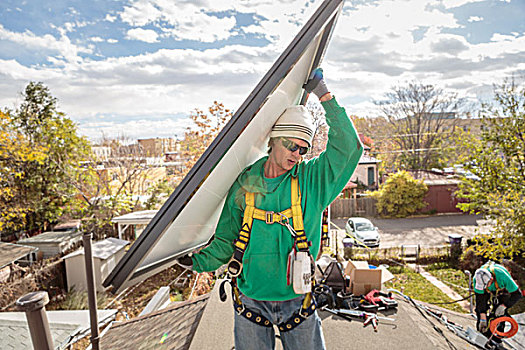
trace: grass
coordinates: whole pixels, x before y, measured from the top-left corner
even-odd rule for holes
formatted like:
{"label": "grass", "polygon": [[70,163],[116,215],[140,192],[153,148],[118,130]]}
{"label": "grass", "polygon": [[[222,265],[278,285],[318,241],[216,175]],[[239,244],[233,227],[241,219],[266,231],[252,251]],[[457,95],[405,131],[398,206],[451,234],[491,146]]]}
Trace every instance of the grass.
{"label": "grass", "polygon": [[[426,280],[424,277],[408,268],[396,266],[388,268],[394,274],[395,278],[385,284],[387,288],[395,289],[412,298],[426,303],[435,304],[453,301],[446,294]],[[467,312],[462,307],[455,303],[453,304],[440,304],[439,306],[454,311],[463,313]]]}
{"label": "grass", "polygon": [[452,268],[445,262],[428,265],[425,270],[437,278],[450,287],[450,288],[463,297],[467,297],[469,295],[468,286],[468,278],[463,271]]}

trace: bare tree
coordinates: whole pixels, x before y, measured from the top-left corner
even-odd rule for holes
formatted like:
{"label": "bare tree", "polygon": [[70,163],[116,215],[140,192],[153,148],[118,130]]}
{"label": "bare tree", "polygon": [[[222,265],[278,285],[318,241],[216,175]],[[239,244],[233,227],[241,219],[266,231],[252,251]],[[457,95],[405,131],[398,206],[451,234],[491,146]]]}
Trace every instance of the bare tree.
{"label": "bare tree", "polygon": [[78,215],[83,217],[83,229],[96,233],[96,239],[100,239],[112,233],[111,218],[141,208],[141,195],[145,195],[149,187],[153,186],[151,172],[155,171],[155,167],[149,167],[146,162],[145,152],[137,143],[133,143],[124,136],[117,139],[104,139],[96,146],[91,147],[93,151],[89,160],[84,163],[84,170],[80,175],[75,184],[79,193],[77,205]]}
{"label": "bare tree", "polygon": [[447,92],[437,87],[420,83],[409,83],[408,85],[393,87],[390,92],[385,94],[385,99],[374,102],[380,107],[383,114],[390,127],[390,135],[386,135],[380,140],[390,154],[392,165],[398,169],[413,170],[417,171],[442,166],[443,160],[447,158],[445,154],[450,145],[448,139],[455,131],[460,114],[466,106],[466,100],[458,97],[456,93]]}
{"label": "bare tree", "polygon": [[325,117],[325,113],[319,103],[316,103],[309,101],[306,106],[308,110],[309,110],[313,117],[314,129],[315,127],[314,134],[312,145],[309,151],[305,156],[306,160],[317,156],[326,148],[326,144],[328,139],[328,127],[326,123]]}

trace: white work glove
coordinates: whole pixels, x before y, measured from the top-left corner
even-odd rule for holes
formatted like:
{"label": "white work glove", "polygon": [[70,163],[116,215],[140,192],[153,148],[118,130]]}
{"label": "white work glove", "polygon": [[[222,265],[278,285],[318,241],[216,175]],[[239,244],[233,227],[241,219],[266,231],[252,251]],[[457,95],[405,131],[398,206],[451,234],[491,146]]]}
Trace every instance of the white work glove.
{"label": "white work glove", "polygon": [[478,331],[482,333],[484,333],[488,330],[488,326],[487,319],[480,319],[479,323],[479,327]]}
{"label": "white work glove", "polygon": [[502,304],[501,304],[496,308],[495,312],[495,316],[498,317],[503,316],[505,314],[506,306]]}

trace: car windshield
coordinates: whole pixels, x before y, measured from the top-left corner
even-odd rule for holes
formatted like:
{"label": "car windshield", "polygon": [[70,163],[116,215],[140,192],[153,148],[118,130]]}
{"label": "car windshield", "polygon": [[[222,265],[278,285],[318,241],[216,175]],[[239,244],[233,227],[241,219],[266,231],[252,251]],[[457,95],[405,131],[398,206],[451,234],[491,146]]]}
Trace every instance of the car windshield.
{"label": "car windshield", "polygon": [[356,223],[355,226],[357,231],[370,231],[374,230],[374,226],[369,223]]}

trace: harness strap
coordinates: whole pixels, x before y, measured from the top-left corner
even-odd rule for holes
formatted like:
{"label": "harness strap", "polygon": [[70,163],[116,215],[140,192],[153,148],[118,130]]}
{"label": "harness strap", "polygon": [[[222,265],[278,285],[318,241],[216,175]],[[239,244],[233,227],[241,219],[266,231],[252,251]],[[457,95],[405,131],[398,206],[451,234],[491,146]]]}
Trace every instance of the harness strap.
{"label": "harness strap", "polygon": [[[240,299],[240,292],[234,279],[231,281],[224,280],[220,287],[222,293],[224,293],[224,285],[226,282],[230,283],[232,290],[232,298],[235,311],[241,316],[261,326],[270,328],[273,327],[273,323],[261,314],[245,306]],[[287,320],[277,325],[277,326],[282,333],[285,332],[290,331],[298,326],[314,313],[317,307],[317,305],[311,293],[308,293],[303,300],[301,308],[297,311]],[[224,300],[222,295],[221,300],[225,301],[225,294],[224,296]]]}
{"label": "harness strap", "polygon": [[277,326],[281,332],[285,332],[290,331],[298,326],[314,313],[317,306],[316,302],[311,293],[307,293],[304,299],[300,310],[295,312],[289,319],[277,325]]}
{"label": "harness strap", "polygon": [[264,221],[268,224],[279,223],[283,223],[289,219],[292,215],[292,211],[291,208],[281,212],[266,211],[256,208],[254,208],[253,217],[254,219],[258,219],[259,220]]}
{"label": "harness strap", "polygon": [[293,223],[293,226],[296,233],[295,242],[299,251],[308,251],[309,245],[308,241],[305,234],[304,227],[302,211],[301,206],[301,195],[299,186],[297,178],[292,178],[291,187],[291,207]]}
{"label": "harness strap", "polygon": [[491,261],[489,264],[489,270],[492,276],[494,284],[495,284],[496,290],[498,293],[501,289],[498,284],[495,273],[494,268],[494,262]]}

